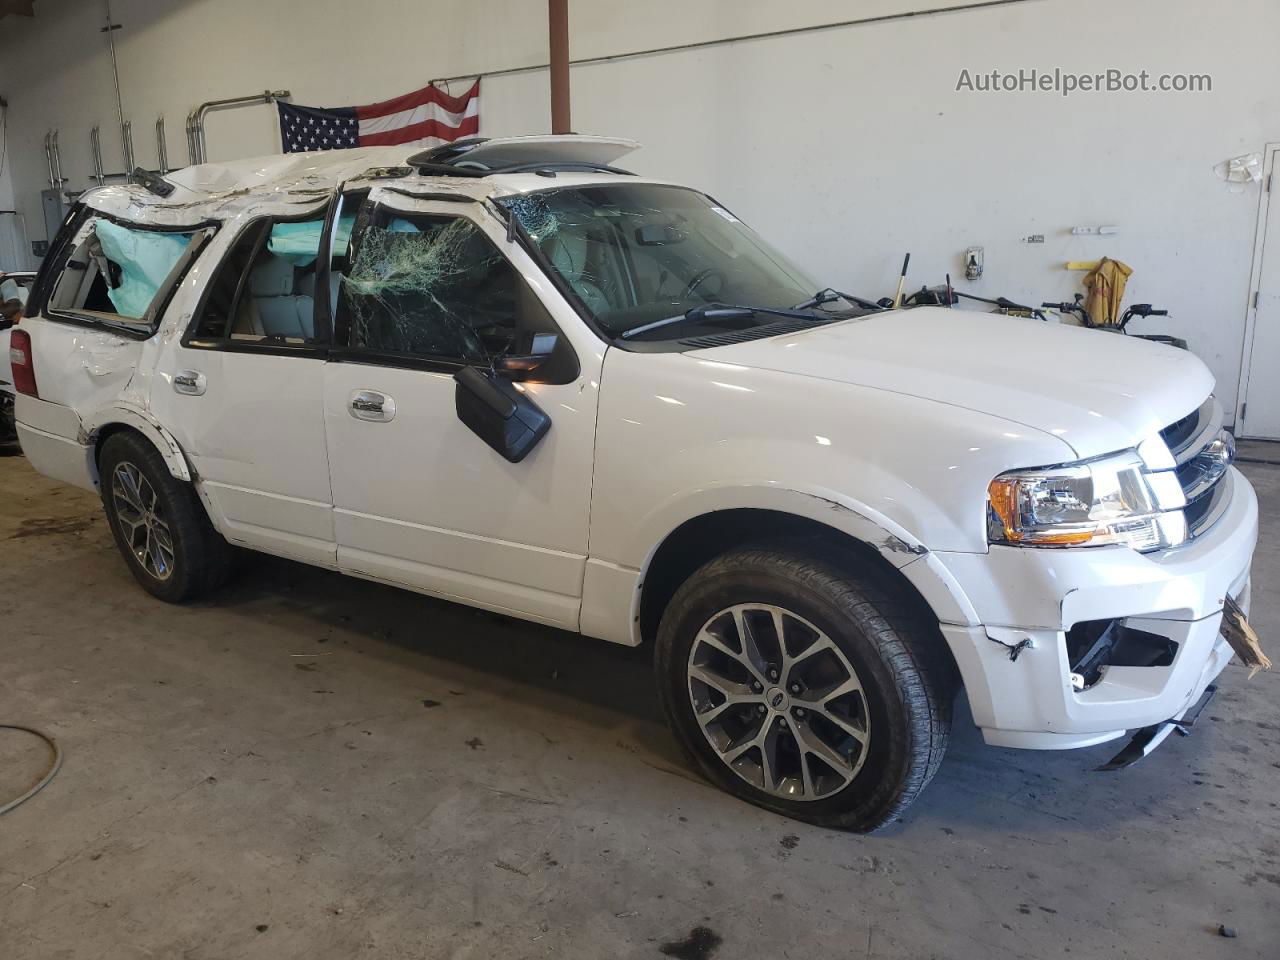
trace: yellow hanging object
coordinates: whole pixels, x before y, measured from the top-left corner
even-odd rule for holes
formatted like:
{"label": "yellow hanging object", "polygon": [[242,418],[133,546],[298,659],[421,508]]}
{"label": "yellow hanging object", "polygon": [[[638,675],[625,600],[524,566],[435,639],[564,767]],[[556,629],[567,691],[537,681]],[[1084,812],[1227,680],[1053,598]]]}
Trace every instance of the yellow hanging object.
{"label": "yellow hanging object", "polygon": [[1128,278],[1132,273],[1132,268],[1120,261],[1104,258],[1084,278],[1083,283],[1088,291],[1085,301],[1085,307],[1095,326],[1118,326],[1121,314],[1120,308]]}

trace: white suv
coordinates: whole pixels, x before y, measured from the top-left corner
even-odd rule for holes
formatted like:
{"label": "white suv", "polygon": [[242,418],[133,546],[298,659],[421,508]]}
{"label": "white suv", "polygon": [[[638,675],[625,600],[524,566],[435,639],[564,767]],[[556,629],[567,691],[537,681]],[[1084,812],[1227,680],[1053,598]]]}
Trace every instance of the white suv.
{"label": "white suv", "polygon": [[887,311],[824,289],[768,246],[724,206],[697,190],[629,175],[609,165],[635,144],[602,138],[473,140],[407,157],[407,149],[356,150],[189,168],[143,186],[109,186],[87,194],[54,243],[13,342],[20,442],[38,471],[99,492],[118,545],[141,585],[162,599],[181,602],[223,581],[235,544],[628,645],[653,644],[661,700],[688,756],[716,784],[768,809],[821,824],[871,830],[901,813],[934,774],[946,747],[953,699],[961,684],[988,743],[1045,750],[1099,744],[1139,727],[1138,755],[1204,700],[1232,652],[1218,632],[1227,595],[1246,606],[1258,513],[1251,485],[1234,469],[1209,371],[1190,353],[1136,339],[934,306]]}

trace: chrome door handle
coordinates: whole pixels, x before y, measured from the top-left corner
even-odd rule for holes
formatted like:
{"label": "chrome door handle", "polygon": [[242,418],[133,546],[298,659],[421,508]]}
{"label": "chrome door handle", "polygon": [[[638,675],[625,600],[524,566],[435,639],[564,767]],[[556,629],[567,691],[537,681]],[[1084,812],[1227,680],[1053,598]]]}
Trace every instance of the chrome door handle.
{"label": "chrome door handle", "polygon": [[172,381],[175,392],[186,395],[196,396],[205,395],[207,383],[203,373],[193,370],[181,370],[174,375]]}
{"label": "chrome door handle", "polygon": [[395,401],[389,396],[375,391],[365,390],[357,390],[352,392],[349,401],[349,410],[352,416],[361,420],[373,422],[389,422],[394,418],[396,411]]}

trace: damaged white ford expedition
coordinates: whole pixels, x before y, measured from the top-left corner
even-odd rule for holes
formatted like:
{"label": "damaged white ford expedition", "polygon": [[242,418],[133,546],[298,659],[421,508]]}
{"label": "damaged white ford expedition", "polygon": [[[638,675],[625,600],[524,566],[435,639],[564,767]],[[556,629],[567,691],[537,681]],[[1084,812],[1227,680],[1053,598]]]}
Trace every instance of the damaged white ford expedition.
{"label": "damaged white ford expedition", "polygon": [[713,783],[764,808],[819,824],[869,831],[900,815],[939,768],[960,687],[988,744],[1037,749],[1077,748],[1137,733],[1128,753],[1144,754],[1177,722],[1189,723],[1233,653],[1220,631],[1225,603],[1247,608],[1258,511],[1252,486],[1236,470],[1210,372],[1189,352],[1126,337],[938,307],[886,310],[824,288],[778,254],[722,204],[695,189],[633,176],[611,165],[635,144],[596,137],[472,140],[426,151],[380,148],[206,165],[86,193],[54,240],[11,345],[20,443],[37,471],[99,493],[116,543],[140,584],[162,600],[185,601],[223,582],[236,545],[623,644],[652,644],[661,702],[688,757]]}

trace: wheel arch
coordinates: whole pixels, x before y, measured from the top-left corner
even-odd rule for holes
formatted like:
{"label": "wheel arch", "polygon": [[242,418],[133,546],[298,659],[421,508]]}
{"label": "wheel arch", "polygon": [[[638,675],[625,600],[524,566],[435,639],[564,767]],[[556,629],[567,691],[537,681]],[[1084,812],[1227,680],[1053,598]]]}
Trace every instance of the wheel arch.
{"label": "wheel arch", "polygon": [[93,463],[96,471],[103,445],[113,435],[127,431],[139,434],[155,447],[173,477],[190,483],[194,478],[194,474],[186,457],[176,439],[157,420],[142,412],[131,408],[113,407],[102,411],[83,425],[84,437],[82,442],[93,446]]}
{"label": "wheel arch", "polygon": [[856,516],[867,529],[858,533],[812,517],[773,508],[741,507],[706,512],[688,519],[670,531],[650,553],[640,577],[633,622],[637,643],[653,639],[665,608],[681,585],[701,566],[731,549],[772,540],[811,541],[838,556],[842,563],[871,575],[882,585],[895,591],[939,622],[977,623],[972,605],[942,564],[923,546],[912,547],[860,514]]}

